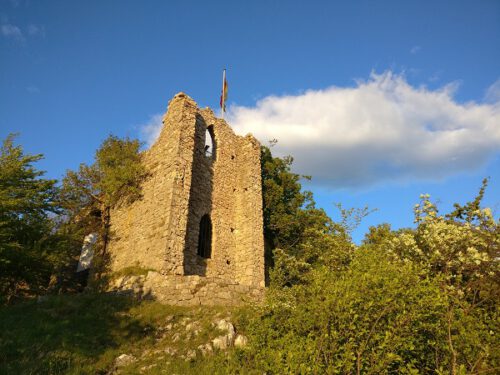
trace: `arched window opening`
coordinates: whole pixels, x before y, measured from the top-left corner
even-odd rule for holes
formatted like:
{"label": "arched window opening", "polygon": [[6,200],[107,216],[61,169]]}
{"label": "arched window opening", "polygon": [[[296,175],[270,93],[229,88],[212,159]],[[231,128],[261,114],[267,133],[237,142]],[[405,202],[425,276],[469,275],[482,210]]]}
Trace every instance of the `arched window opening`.
{"label": "arched window opening", "polygon": [[205,156],[211,159],[215,159],[216,151],[216,144],[214,136],[213,126],[209,126],[206,130],[205,135],[205,143],[204,150]]}
{"label": "arched window opening", "polygon": [[211,253],[212,231],[212,225],[210,217],[207,213],[201,218],[199,230],[198,248],[197,253],[200,256],[204,258],[211,258]]}

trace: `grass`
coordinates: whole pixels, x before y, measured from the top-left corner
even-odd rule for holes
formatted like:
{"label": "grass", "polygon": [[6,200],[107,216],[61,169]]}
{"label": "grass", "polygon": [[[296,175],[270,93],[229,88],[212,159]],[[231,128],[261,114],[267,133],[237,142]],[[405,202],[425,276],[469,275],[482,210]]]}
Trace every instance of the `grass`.
{"label": "grass", "polygon": [[[52,296],[41,302],[31,301],[0,308],[0,374],[106,374],[113,370],[115,359],[122,354],[133,355],[137,360],[133,363],[120,369],[120,373],[127,374],[145,373],[149,374],[172,373],[184,374],[195,373],[224,373],[228,364],[227,353],[215,353],[211,356],[203,357],[197,347],[206,343],[220,334],[212,323],[218,319],[228,318],[244,333],[244,325],[248,318],[249,309],[229,309],[221,307],[184,307],[166,306],[154,301],[137,302],[124,296],[108,294],[82,294],[73,295]],[[187,354],[194,351],[197,356],[191,359],[186,359]]]}

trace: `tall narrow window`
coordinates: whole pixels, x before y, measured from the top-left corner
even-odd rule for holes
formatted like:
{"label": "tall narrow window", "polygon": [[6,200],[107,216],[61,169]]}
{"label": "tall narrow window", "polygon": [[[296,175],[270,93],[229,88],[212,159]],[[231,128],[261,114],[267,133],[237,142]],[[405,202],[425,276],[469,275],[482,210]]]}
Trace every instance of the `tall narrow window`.
{"label": "tall narrow window", "polygon": [[215,142],[214,135],[213,126],[209,126],[206,130],[205,137],[205,144],[204,148],[205,156],[211,159],[215,159],[216,144]]}
{"label": "tall narrow window", "polygon": [[200,256],[204,258],[210,258],[211,256],[212,229],[212,225],[210,217],[207,213],[201,218],[199,230],[198,248],[197,253]]}

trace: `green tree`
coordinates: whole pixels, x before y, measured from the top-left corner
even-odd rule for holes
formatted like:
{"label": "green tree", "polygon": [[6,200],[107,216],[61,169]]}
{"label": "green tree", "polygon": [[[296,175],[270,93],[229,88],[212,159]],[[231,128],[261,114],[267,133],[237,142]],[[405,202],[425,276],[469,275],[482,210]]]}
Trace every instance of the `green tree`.
{"label": "green tree", "polygon": [[129,138],[121,139],[115,136],[109,136],[101,145],[95,154],[95,162],[91,165],[81,164],[78,171],[68,171],[63,179],[62,200],[67,218],[67,226],[72,226],[72,230],[82,234],[87,234],[91,232],[97,232],[100,236],[100,256],[95,257],[94,267],[99,275],[105,265],[106,248],[110,234],[110,212],[112,208],[122,204],[127,204],[141,196],[141,182],[145,175],[145,169],[141,162],[140,147],[140,142]]}
{"label": "green tree", "polygon": [[[269,147],[261,147],[261,161],[264,219],[264,231],[266,243],[266,262],[268,274],[268,283],[274,284],[279,287],[300,283],[307,283],[308,276],[313,267],[327,266],[333,269],[345,268],[349,263],[355,248],[350,235],[352,230],[356,228],[364,217],[370,213],[367,207],[359,209],[355,208],[346,209],[340,204],[335,205],[340,215],[340,222],[334,222],[323,209],[316,207],[312,192],[303,190],[300,181],[304,179],[308,180],[309,176],[301,176],[292,172],[293,157],[278,158],[273,156]],[[272,147],[276,142],[271,142]]]}
{"label": "green tree", "polygon": [[[309,177],[296,174],[291,171],[293,157],[278,158],[273,156],[269,147],[262,146],[261,151],[261,161],[263,200],[264,232],[266,243],[266,262],[268,271],[274,264],[276,258],[280,257],[280,265],[291,264],[295,261],[302,263],[305,268],[321,256],[320,246],[312,246],[313,242],[328,241],[331,235],[343,232],[341,227],[332,222],[324,210],[316,207],[311,191],[302,191],[301,178],[309,179]],[[297,281],[295,277],[284,275],[290,272],[299,275],[289,267],[282,267],[280,280],[287,283],[293,280]],[[274,280],[278,280],[277,274]]]}
{"label": "green tree", "polygon": [[304,224],[301,220],[301,214],[304,206],[314,206],[311,193],[307,192],[303,193],[300,182],[301,176],[290,171],[293,161],[292,157],[279,158],[272,155],[270,148],[263,146],[261,150],[261,164],[263,195],[264,233],[269,245],[273,248],[290,248],[297,244],[300,240],[304,228]]}
{"label": "green tree", "polygon": [[47,260],[46,255],[50,251],[51,237],[54,226],[49,214],[58,212],[56,180],[42,178],[44,172],[35,168],[33,164],[43,158],[41,154],[31,155],[25,154],[21,146],[13,144],[15,136],[11,134],[4,140],[0,153],[0,293],[9,300],[21,293],[30,294],[39,290],[47,285],[47,278],[51,271],[50,264]]}

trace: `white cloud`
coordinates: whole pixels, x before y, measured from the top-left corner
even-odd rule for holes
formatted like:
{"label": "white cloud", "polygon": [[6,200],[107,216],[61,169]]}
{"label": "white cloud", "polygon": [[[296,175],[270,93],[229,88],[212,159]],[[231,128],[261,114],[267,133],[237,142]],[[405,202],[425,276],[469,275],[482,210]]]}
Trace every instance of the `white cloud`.
{"label": "white cloud", "polygon": [[14,25],[6,23],[7,24],[2,24],[0,27],[0,31],[3,36],[5,37],[14,39],[19,41],[23,41],[25,39],[23,34],[20,28]]}
{"label": "white cloud", "polygon": [[162,127],[162,120],[163,114],[157,114],[150,116],[150,119],[144,124],[139,125],[140,137],[147,145],[149,147],[155,142],[159,135]]}
{"label": "white cloud", "polygon": [[499,103],[500,101],[500,79],[499,77],[487,90],[485,96],[485,100],[490,103]]}
{"label": "white cloud", "polygon": [[374,74],[366,81],[360,81],[352,88],[331,87],[324,90],[311,90],[299,95],[271,96],[259,100],[253,108],[234,105],[229,108],[228,121],[239,134],[252,133],[262,142],[278,138],[274,151],[277,155],[292,155],[295,159],[295,172],[313,176],[313,182],[334,188],[365,188],[379,183],[415,180],[438,180],[457,173],[475,170],[483,165],[500,150],[500,106],[497,100],[496,104],[458,103],[452,98],[458,84],[450,84],[437,90],[411,86],[403,76],[387,72],[380,75]]}

